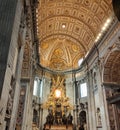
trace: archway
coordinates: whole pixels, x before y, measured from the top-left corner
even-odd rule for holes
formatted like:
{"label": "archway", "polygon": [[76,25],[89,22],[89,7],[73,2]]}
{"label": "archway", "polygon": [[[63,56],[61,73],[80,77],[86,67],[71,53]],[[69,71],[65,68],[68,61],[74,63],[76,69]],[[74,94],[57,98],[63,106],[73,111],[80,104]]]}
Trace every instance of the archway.
{"label": "archway", "polygon": [[82,126],[83,124],[83,127],[85,123],[86,125],[86,111],[81,111],[79,115],[80,126]]}
{"label": "archway", "polygon": [[110,128],[113,129],[118,129],[116,130],[120,129],[120,119],[119,121],[120,113],[120,104],[119,106],[120,102],[120,50],[115,50],[117,51],[111,52],[106,61],[104,68],[103,78],[104,84],[103,84],[106,89],[105,91],[106,93],[107,104],[109,116]]}
{"label": "archway", "polygon": [[112,52],[107,59],[107,60],[104,67],[104,74],[103,78],[104,82],[110,82],[120,84],[120,51],[116,50],[117,51]]}

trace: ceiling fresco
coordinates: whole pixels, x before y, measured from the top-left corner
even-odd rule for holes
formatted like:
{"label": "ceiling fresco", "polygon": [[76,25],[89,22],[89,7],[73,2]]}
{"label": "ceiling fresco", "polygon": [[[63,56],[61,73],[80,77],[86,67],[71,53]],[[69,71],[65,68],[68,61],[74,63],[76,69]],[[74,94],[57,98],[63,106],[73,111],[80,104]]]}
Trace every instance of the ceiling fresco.
{"label": "ceiling fresco", "polygon": [[93,46],[95,43],[96,38],[101,30],[101,29],[108,18],[110,18],[113,13],[112,5],[111,0],[41,0],[36,11],[37,15],[37,29],[39,41],[39,48],[40,64],[45,67],[56,71],[64,71],[72,69],[75,69],[79,67],[78,64],[79,59],[83,58],[87,53]]}

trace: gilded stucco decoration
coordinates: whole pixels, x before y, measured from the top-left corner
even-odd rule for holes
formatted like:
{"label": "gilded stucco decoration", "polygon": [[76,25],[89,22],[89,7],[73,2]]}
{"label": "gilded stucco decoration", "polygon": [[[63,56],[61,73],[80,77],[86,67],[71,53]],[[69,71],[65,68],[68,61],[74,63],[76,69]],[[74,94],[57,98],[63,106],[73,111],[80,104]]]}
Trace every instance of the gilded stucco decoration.
{"label": "gilded stucco decoration", "polygon": [[48,99],[43,105],[42,103],[42,108],[46,109],[50,109],[48,110],[52,109],[53,114],[55,115],[56,110],[57,112],[57,108],[60,104],[61,107],[62,115],[65,114],[66,114],[67,111],[73,110],[73,106],[70,104],[70,100],[67,96],[66,98],[66,91],[64,81],[65,81],[65,77],[61,75],[56,75],[52,77],[52,84],[50,93],[48,97]]}
{"label": "gilded stucco decoration", "polygon": [[51,39],[41,43],[40,46],[40,53],[41,51],[40,56],[40,61],[42,65],[54,70],[68,70],[72,68],[76,68],[78,67],[78,63],[77,61],[84,56],[84,50],[81,45],[77,44],[79,43],[74,43],[69,40],[65,39]]}
{"label": "gilded stucco decoration", "polygon": [[106,20],[112,15],[113,11],[112,7],[111,0],[59,0],[41,0],[38,6],[37,12],[38,20],[37,18],[38,32],[38,37],[40,41],[39,45],[40,63],[41,65],[50,69],[59,70],[66,70],[78,68],[78,60],[85,56],[86,53],[91,49],[94,44],[96,38]]}

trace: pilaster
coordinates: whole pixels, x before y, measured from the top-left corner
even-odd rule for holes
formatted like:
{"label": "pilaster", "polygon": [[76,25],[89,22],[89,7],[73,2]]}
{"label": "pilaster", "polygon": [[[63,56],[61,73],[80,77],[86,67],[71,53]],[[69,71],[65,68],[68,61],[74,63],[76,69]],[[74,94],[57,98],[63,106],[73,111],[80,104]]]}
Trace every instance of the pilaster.
{"label": "pilaster", "polygon": [[8,57],[10,44],[11,40],[11,39],[13,28],[15,16],[15,14],[17,3],[18,0],[10,0],[12,1],[6,0],[0,0],[0,97],[1,97],[4,81],[5,75],[7,64]]}
{"label": "pilaster", "polygon": [[88,118],[89,122],[88,125],[88,129],[92,130],[96,130],[96,124],[95,111],[96,111],[95,108],[94,91],[93,90],[93,74],[91,69],[88,73],[87,71],[88,78],[87,76],[88,80],[87,79],[88,84]]}

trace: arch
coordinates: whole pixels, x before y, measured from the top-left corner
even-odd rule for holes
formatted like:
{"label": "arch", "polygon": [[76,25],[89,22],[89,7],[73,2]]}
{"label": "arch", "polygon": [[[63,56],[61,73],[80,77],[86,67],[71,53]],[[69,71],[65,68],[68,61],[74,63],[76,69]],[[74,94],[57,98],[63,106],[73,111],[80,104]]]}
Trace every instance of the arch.
{"label": "arch", "polygon": [[84,111],[82,111],[79,113],[79,117],[80,125],[82,125],[86,124],[86,111],[82,110]]}
{"label": "arch", "polygon": [[[119,106],[119,102],[120,102],[118,99],[117,101],[118,95],[117,96],[118,92],[118,87],[115,86],[118,86],[120,83],[120,50],[114,49],[114,51],[112,50],[107,57],[106,60],[104,67],[103,74],[103,79],[104,85],[106,89],[105,90],[106,98],[108,102],[107,106],[109,115],[110,128],[113,129],[111,128],[119,127],[119,122],[118,120],[118,124],[113,123],[112,120],[116,120],[116,122],[119,116],[119,114],[116,110],[116,112],[114,112],[114,107],[117,109],[116,107],[117,106]],[[117,104],[116,105],[116,106],[115,105],[111,105],[113,104]]]}
{"label": "arch", "polygon": [[104,66],[103,77],[103,81],[106,82],[115,82],[119,84],[120,82],[120,50],[116,50],[112,52],[111,52],[107,58]]}

